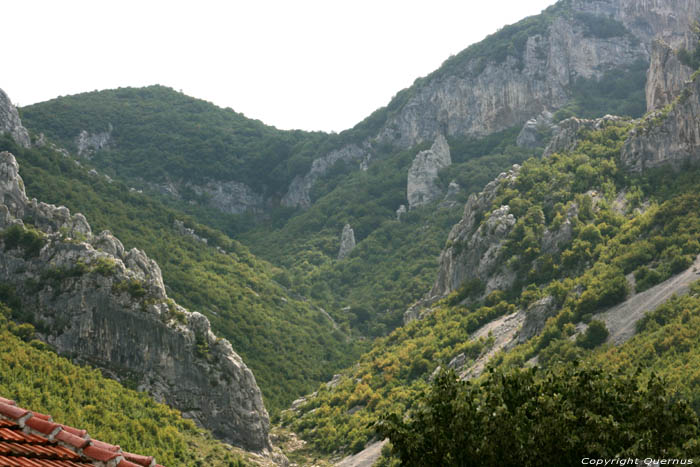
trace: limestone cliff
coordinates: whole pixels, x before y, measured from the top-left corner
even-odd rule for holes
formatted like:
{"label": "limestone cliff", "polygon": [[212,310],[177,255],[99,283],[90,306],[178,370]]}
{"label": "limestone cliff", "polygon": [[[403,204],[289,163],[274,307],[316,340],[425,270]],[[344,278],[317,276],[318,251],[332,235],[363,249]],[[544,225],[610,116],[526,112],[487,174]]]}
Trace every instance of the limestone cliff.
{"label": "limestone cliff", "polygon": [[516,143],[519,147],[534,148],[542,146],[547,137],[558,130],[558,126],[553,123],[553,114],[545,110],[538,117],[528,120],[523,126],[516,140]]}
{"label": "limestone cliff", "polygon": [[[689,43],[690,24],[700,15],[700,0],[562,0],[539,15],[507,28],[446,61],[442,68],[402,92],[388,107],[387,118],[374,135],[359,145],[349,145],[316,160],[308,174],[295,178],[283,200],[283,205],[306,207],[310,204],[309,191],[315,180],[325,172],[323,168],[340,157],[350,161],[369,160],[374,146],[385,145],[405,149],[426,141],[432,141],[440,134],[447,136],[482,136],[523,123],[546,111],[561,108],[569,99],[569,87],[577,78],[599,78],[607,71],[628,66],[640,60],[649,61],[652,39],[658,37],[675,47]],[[500,40],[512,45],[496,58]],[[605,31],[595,30],[603,21],[612,27]],[[518,42],[514,43],[508,34],[518,35]]]}
{"label": "limestone cliff", "polygon": [[447,246],[440,255],[440,264],[437,279],[427,298],[430,300],[444,296],[457,289],[468,279],[478,279],[484,282],[487,293],[496,289],[507,289],[515,280],[514,274],[501,259],[502,248],[508,235],[517,221],[507,205],[492,209],[492,204],[501,186],[513,183],[520,169],[516,164],[509,172],[500,174],[496,179],[488,184],[481,193],[471,195],[466,203],[462,219],[450,231],[447,241]]}
{"label": "limestone cliff", "polygon": [[251,187],[244,183],[235,181],[211,181],[203,186],[193,185],[188,185],[196,194],[200,195],[204,194],[207,200],[208,205],[222,212],[232,214],[239,214],[247,212],[252,213],[260,213],[264,208],[264,199],[262,195],[254,191]]}
{"label": "limestone cliff", "polygon": [[414,159],[408,172],[407,181],[407,197],[410,209],[422,206],[440,198],[443,195],[438,182],[438,173],[440,169],[450,166],[452,162],[448,143],[444,136],[438,135],[430,149],[418,153]]}
{"label": "limestone cliff", "polygon": [[[637,172],[649,168],[665,165],[679,166],[687,162],[700,163],[700,78],[696,72],[691,81],[687,82],[673,100],[662,109],[651,112],[634,127],[625,143],[621,152],[621,164],[629,170]],[[660,94],[667,95],[666,91],[660,87]],[[670,87],[675,86],[675,81],[670,81]]]}
{"label": "limestone cliff", "polygon": [[314,160],[310,169],[304,176],[296,176],[292,181],[286,193],[281,200],[282,206],[308,208],[311,204],[310,191],[314,183],[331,169],[333,165],[340,161],[358,163],[358,168],[366,170],[371,154],[370,143],[360,146],[353,144],[331,152],[325,156]]}
{"label": "limestone cliff", "polygon": [[693,70],[689,67],[685,65],[679,60],[676,52],[668,44],[661,40],[655,40],[652,45],[652,50],[650,62],[650,66],[647,73],[647,81],[645,90],[647,107],[647,111],[651,111],[656,109],[660,109],[671,103],[683,88],[692,75]]}
{"label": "limestone cliff", "polygon": [[167,297],[159,266],[139,249],[126,251],[121,242],[106,231],[94,236],[84,216],[70,213],[67,209],[27,199],[15,157],[4,151],[0,156],[0,281],[13,287],[21,301],[22,315],[30,318],[43,338],[61,354],[92,364],[115,378],[133,382],[141,389],[178,409],[222,439],[250,450],[263,451],[270,449],[268,434],[269,421],[258,386],[252,373],[226,340],[218,338],[211,332],[209,321],[199,313],[185,310]]}
{"label": "limestone cliff", "polygon": [[18,144],[24,147],[30,147],[30,139],[27,130],[23,127],[17,110],[10,100],[6,93],[0,88],[0,134],[9,133]]}
{"label": "limestone cliff", "polygon": [[93,157],[96,152],[100,150],[109,148],[110,143],[112,139],[111,136],[113,129],[111,123],[106,131],[97,133],[91,133],[85,130],[82,130],[75,139],[75,143],[78,155],[89,159]]}
{"label": "limestone cliff", "polygon": [[574,148],[579,139],[580,133],[584,130],[597,130],[602,128],[609,123],[621,120],[622,117],[608,115],[597,119],[582,119],[575,117],[568,118],[557,125],[553,135],[543,153],[543,157],[547,157],[556,152],[565,152]]}

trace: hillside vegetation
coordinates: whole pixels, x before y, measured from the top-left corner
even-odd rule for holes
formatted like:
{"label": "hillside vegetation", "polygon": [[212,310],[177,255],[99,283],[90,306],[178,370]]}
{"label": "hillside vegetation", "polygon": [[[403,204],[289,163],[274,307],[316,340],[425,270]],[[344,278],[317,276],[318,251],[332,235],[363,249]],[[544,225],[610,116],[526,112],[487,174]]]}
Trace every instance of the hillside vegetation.
{"label": "hillside vegetation", "polygon": [[[9,320],[12,310],[0,301],[0,395],[15,400],[19,406],[42,413],[51,414],[57,422],[87,430],[91,437],[113,444],[118,444],[126,451],[153,456],[163,465],[176,466],[189,466],[216,465],[232,467],[247,465],[240,453],[235,453],[231,447],[213,439],[211,435],[195,426],[192,421],[181,418],[180,413],[162,404],[158,404],[145,394],[124,388],[118,383],[102,376],[99,371],[75,365],[51,351],[41,342],[33,338],[33,327],[27,324],[19,325]],[[7,300],[12,298],[6,289],[0,287],[0,299]]]}
{"label": "hillside vegetation", "polygon": [[[197,223],[191,218],[148,197],[132,191],[122,183],[107,181],[104,177],[91,175],[72,160],[49,148],[21,149],[6,137],[0,140],[0,149],[13,152],[17,157],[28,194],[44,201],[67,206],[71,211],[84,213],[96,233],[106,228],[121,239],[126,248],[141,248],[160,265],[169,295],[188,309],[204,313],[210,320],[215,333],[230,340],[234,348],[254,372],[268,408],[273,412],[291,402],[295,397],[310,390],[319,382],[328,380],[337,369],[349,365],[359,350],[323,313],[302,300],[292,298],[272,278],[279,270],[253,256],[247,248],[218,231]],[[175,220],[183,221],[186,226],[194,229],[197,235],[208,240],[207,244],[179,232],[174,225]]]}
{"label": "hillside vegetation", "polygon": [[[679,173],[663,168],[637,176],[627,175],[617,167],[618,152],[632,124],[617,120],[600,130],[587,132],[573,151],[543,159],[532,158],[525,162],[513,186],[503,184],[491,208],[508,204],[517,221],[506,241],[504,260],[516,268],[518,280],[511,289],[495,291],[479,299],[479,285],[469,282],[437,305],[434,312],[377,340],[356,366],[346,372],[335,387],[319,386],[318,394],[299,409],[284,415],[283,421],[327,453],[339,449],[358,451],[375,435],[370,425],[387,412],[404,413],[414,407],[419,394],[427,389],[431,373],[439,366],[445,368],[454,357],[464,353],[466,369],[494,344],[490,336],[474,341],[467,337],[491,320],[525,309],[541,297],[553,296],[558,310],[539,336],[494,357],[488,366],[508,370],[520,367],[537,355],[541,366],[576,360],[595,359],[605,335],[596,334],[595,314],[625,299],[631,291],[626,275],[637,277],[637,291],[647,288],[688,267],[700,251],[700,220],[696,208],[700,200],[695,188],[700,180],[700,170],[691,166]],[[556,254],[540,251],[540,239],[545,229],[556,230],[576,203],[572,239]],[[644,367],[665,367],[664,373],[678,385],[678,390],[688,395],[692,380],[680,380],[682,369],[671,364],[667,367],[655,359],[662,356],[653,351]],[[643,327],[639,338],[609,352],[638,352],[637,346],[655,327],[652,322]],[[671,346],[682,360],[695,358],[697,345]],[[624,359],[607,358],[608,368],[631,369]],[[590,322],[589,331],[572,340],[577,322]],[[689,331],[676,326],[665,331],[681,333],[677,339]]]}

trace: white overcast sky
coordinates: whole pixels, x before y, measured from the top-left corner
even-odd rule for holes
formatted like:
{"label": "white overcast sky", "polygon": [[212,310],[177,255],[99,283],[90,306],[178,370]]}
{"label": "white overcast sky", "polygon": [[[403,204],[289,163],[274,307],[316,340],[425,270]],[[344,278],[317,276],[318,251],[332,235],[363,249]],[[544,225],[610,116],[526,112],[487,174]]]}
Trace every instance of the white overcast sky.
{"label": "white overcast sky", "polygon": [[396,0],[244,0],[140,1],[10,0],[2,2],[3,32],[3,68],[0,78],[0,86],[16,104],[26,105],[60,96],[101,89],[162,84],[283,129],[338,131],[349,128],[378,108],[387,104],[393,95],[440,66],[445,59],[500,28],[541,11],[556,0]]}

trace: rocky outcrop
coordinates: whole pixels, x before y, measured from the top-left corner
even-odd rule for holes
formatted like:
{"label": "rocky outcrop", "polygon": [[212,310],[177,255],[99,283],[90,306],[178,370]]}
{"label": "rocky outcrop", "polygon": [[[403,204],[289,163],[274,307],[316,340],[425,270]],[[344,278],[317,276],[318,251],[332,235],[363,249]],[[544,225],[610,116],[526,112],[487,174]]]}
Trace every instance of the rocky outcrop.
{"label": "rocky outcrop", "polygon": [[407,183],[407,197],[410,209],[422,206],[440,198],[443,195],[439,185],[438,173],[440,169],[450,166],[452,162],[448,143],[444,136],[439,135],[435,140],[432,146],[429,150],[422,151],[417,154],[408,172]]}
{"label": "rocky outcrop", "polygon": [[653,111],[640,121],[630,133],[621,151],[621,160],[623,167],[635,172],[663,165],[679,166],[688,162],[696,163],[700,161],[700,79],[696,75],[694,80],[686,84],[676,98],[662,110]]}
{"label": "rocky outcrop", "polygon": [[651,111],[656,109],[660,109],[671,103],[674,99],[681,91],[691,76],[693,72],[691,68],[685,65],[679,60],[676,52],[667,44],[661,40],[655,40],[652,45],[652,50],[650,64],[647,74],[646,95],[647,111]]}
{"label": "rocky outcrop", "polygon": [[[269,421],[258,386],[252,373],[226,340],[218,338],[211,332],[209,321],[202,314],[187,311],[168,298],[158,265],[139,249],[125,250],[121,242],[107,231],[94,236],[82,214],[71,215],[68,209],[30,200],[26,196],[16,160],[10,153],[0,152],[0,281],[13,287],[21,301],[23,313],[32,317],[42,338],[62,354],[93,365],[116,378],[135,381],[140,389],[173,406],[224,440],[253,451],[267,451],[270,447],[268,435]],[[30,223],[38,229],[24,227]]]}
{"label": "rocky outcrop", "polygon": [[442,208],[451,208],[457,205],[459,196],[461,189],[460,185],[454,180],[449,183],[447,192],[445,196],[438,207]]}
{"label": "rocky outcrop", "polygon": [[349,224],[345,224],[341,234],[339,251],[338,255],[338,259],[342,259],[348,256],[356,246],[356,243],[353,230]]}
{"label": "rocky outcrop", "polygon": [[403,214],[404,215],[407,211],[407,209],[405,205],[403,204],[402,203],[396,211],[396,217],[397,221],[400,221]]}
{"label": "rocky outcrop", "polygon": [[660,38],[674,47],[690,45],[694,40],[691,33],[692,26],[700,14],[700,2],[696,0],[574,0],[571,4],[571,10],[606,18],[613,18],[621,23],[637,38],[648,47],[654,38]]}
{"label": "rocky outcrop", "polygon": [[489,183],[481,193],[471,195],[466,203],[462,219],[451,230],[447,240],[447,246],[440,255],[440,263],[437,280],[427,297],[438,298],[458,289],[467,279],[479,279],[485,284],[485,294],[497,289],[506,290],[515,280],[514,274],[504,262],[501,254],[506,238],[516,223],[516,219],[510,212],[509,206],[505,205],[492,210],[492,204],[497,194],[499,187],[513,183],[521,167],[516,164],[510,172],[500,174],[494,181]]}
{"label": "rocky outcrop", "polygon": [[371,151],[369,143],[359,146],[353,144],[331,152],[325,156],[314,160],[310,169],[304,176],[296,176],[292,181],[286,193],[281,200],[282,205],[288,207],[296,207],[307,208],[311,205],[310,192],[312,187],[316,180],[326,174],[334,165],[340,161],[348,163],[359,161],[359,168],[366,170],[371,156]]}
{"label": "rocky outcrop", "polygon": [[184,236],[190,237],[196,241],[204,244],[208,244],[208,239],[197,235],[194,229],[186,227],[183,221],[175,219],[173,224],[175,231]]}
{"label": "rocky outcrop", "polygon": [[15,141],[21,146],[26,147],[30,147],[30,139],[27,131],[23,126],[16,108],[12,103],[6,93],[0,88],[0,134],[9,133]]}
{"label": "rocky outcrop", "polygon": [[[572,1],[570,15],[554,12],[550,24],[527,39],[522,50],[498,62],[487,59],[465,60],[454,64],[450,73],[431,76],[414,89],[411,98],[387,121],[377,138],[380,142],[389,143],[399,147],[409,147],[420,142],[433,139],[437,134],[481,136],[520,124],[548,109],[558,109],[568,101],[568,86],[577,78],[598,78],[607,70],[630,65],[640,59],[647,60],[649,55],[648,49],[651,39],[659,33],[677,41],[688,30],[689,20],[676,12],[688,10],[674,10],[676,4],[693,3],[693,9],[697,11],[697,2],[667,0],[662,2],[648,0],[638,1],[617,0],[613,1]],[[600,37],[590,33],[585,20],[586,15],[603,16],[619,22],[623,32],[613,37]]]}
{"label": "rocky outcrop", "polygon": [[545,110],[537,117],[529,120],[524,124],[516,140],[516,145],[520,147],[531,148],[542,147],[547,139],[558,129],[557,125],[553,124],[553,114]]}
{"label": "rocky outcrop", "polygon": [[523,343],[531,338],[540,334],[544,328],[547,319],[555,314],[557,310],[557,305],[555,299],[551,296],[547,296],[531,304],[526,311],[524,321],[521,328],[518,333],[517,340],[518,343]]}
{"label": "rocky outcrop", "polygon": [[85,130],[81,131],[74,141],[77,148],[77,152],[79,156],[84,157],[88,159],[92,158],[97,151],[108,148],[112,139],[111,136],[113,129],[112,125],[110,123],[107,131],[98,133],[91,133]]}
{"label": "rocky outcrop", "polygon": [[190,185],[190,188],[198,195],[205,195],[208,205],[222,212],[232,214],[239,214],[247,212],[252,213],[259,213],[263,211],[264,207],[264,198],[245,183],[234,181],[228,181],[224,182],[212,181],[203,186]]}
{"label": "rocky outcrop", "polygon": [[622,117],[607,115],[597,119],[583,119],[572,117],[561,122],[557,126],[551,139],[543,153],[543,157],[547,157],[554,153],[562,152],[566,152],[574,148],[579,139],[580,133],[584,130],[598,130],[603,128],[607,125],[621,121]]}
{"label": "rocky outcrop", "polygon": [[[483,136],[518,125],[547,110],[557,110],[569,102],[569,86],[579,78],[599,78],[607,71],[627,67],[641,60],[649,60],[652,39],[659,37],[674,47],[690,44],[689,31],[694,20],[700,16],[700,0],[573,0],[555,5],[546,11],[539,28],[535,28],[522,45],[499,57],[480,56],[467,50],[446,62],[443,68],[416,83],[401,94],[403,100],[391,102],[389,116],[376,133],[361,144],[349,145],[313,162],[323,168],[344,153],[350,161],[371,157],[373,146],[386,145],[406,149],[420,143],[433,140],[438,136]],[[293,180],[283,200],[285,206],[309,206],[309,189],[323,171],[313,166],[310,172]],[[618,31],[595,34],[590,25],[603,20],[618,23]],[[495,42],[499,33],[490,41]]]}

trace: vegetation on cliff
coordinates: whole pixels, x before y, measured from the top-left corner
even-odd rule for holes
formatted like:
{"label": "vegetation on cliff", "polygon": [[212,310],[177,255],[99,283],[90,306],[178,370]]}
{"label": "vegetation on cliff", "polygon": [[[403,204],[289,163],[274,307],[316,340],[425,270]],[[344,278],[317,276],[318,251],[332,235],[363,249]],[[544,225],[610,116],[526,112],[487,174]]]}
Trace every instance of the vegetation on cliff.
{"label": "vegetation on cliff", "polygon": [[[107,229],[121,239],[127,249],[134,247],[141,248],[160,265],[169,295],[188,309],[204,313],[210,320],[215,333],[230,340],[234,348],[253,371],[265,398],[266,406],[273,413],[350,363],[359,350],[333,324],[321,311],[299,299],[291,298],[284,289],[271,278],[280,270],[253,256],[247,248],[219,231],[198,223],[188,216],[153,199],[133,191],[121,182],[110,182],[102,176],[90,175],[86,169],[78,166],[70,159],[47,147],[27,149],[19,148],[6,136],[0,139],[0,148],[13,152],[17,157],[28,194],[46,202],[65,205],[73,212],[83,212],[96,232]],[[181,220],[208,243],[182,234],[174,225],[175,220]]]}
{"label": "vegetation on cliff", "polygon": [[[688,267],[700,251],[700,220],[696,207],[700,201],[695,189],[700,178],[700,170],[692,166],[679,173],[665,168],[632,177],[618,168],[619,152],[630,125],[618,120],[599,130],[585,132],[577,146],[571,152],[525,161],[513,186],[503,185],[492,205],[494,209],[507,203],[517,221],[505,244],[504,261],[517,272],[518,281],[508,290],[497,290],[482,298],[457,290],[423,319],[409,324],[376,341],[371,351],[364,355],[356,366],[346,372],[335,387],[320,386],[317,394],[294,412],[287,413],[282,419],[321,449],[331,452],[336,449],[358,450],[375,435],[369,427],[385,411],[404,413],[415,407],[417,396],[427,388],[430,375],[437,366],[445,368],[454,357],[464,353],[466,368],[494,344],[490,339],[474,340],[467,337],[486,322],[522,309],[542,297],[553,296],[559,311],[547,321],[540,335],[493,358],[489,366],[506,370],[519,368],[536,355],[545,367],[556,362],[591,359],[606,349],[595,346],[601,341],[592,331],[578,340],[571,340],[577,322],[589,322],[600,311],[625,299],[632,289],[626,277],[637,277],[637,290],[645,289]],[[555,253],[542,251],[540,241],[545,230],[556,231],[573,211],[571,239]],[[665,374],[676,383],[673,388],[686,394],[691,381],[682,381],[670,375],[681,370],[670,365]],[[686,359],[699,352],[695,345],[675,349]],[[630,367],[623,360],[607,359],[610,369]],[[649,333],[654,326],[645,326],[637,339],[659,339]],[[632,353],[635,343],[629,342],[616,351]],[[678,338],[686,332],[677,326]],[[653,360],[660,356],[655,354],[648,356]]]}
{"label": "vegetation on cliff", "polygon": [[[120,445],[124,450],[154,456],[162,465],[187,466],[217,465],[235,467],[247,465],[241,456],[226,445],[213,439],[211,435],[195,426],[192,421],[183,419],[179,412],[155,402],[146,394],[125,388],[117,382],[103,377],[98,370],[78,366],[52,352],[41,342],[35,339],[33,327],[27,324],[18,325],[9,319],[13,311],[0,301],[0,395],[16,401],[18,405],[43,413],[51,414],[57,422],[85,429],[94,438]],[[13,300],[8,290],[0,287],[0,299]]]}

